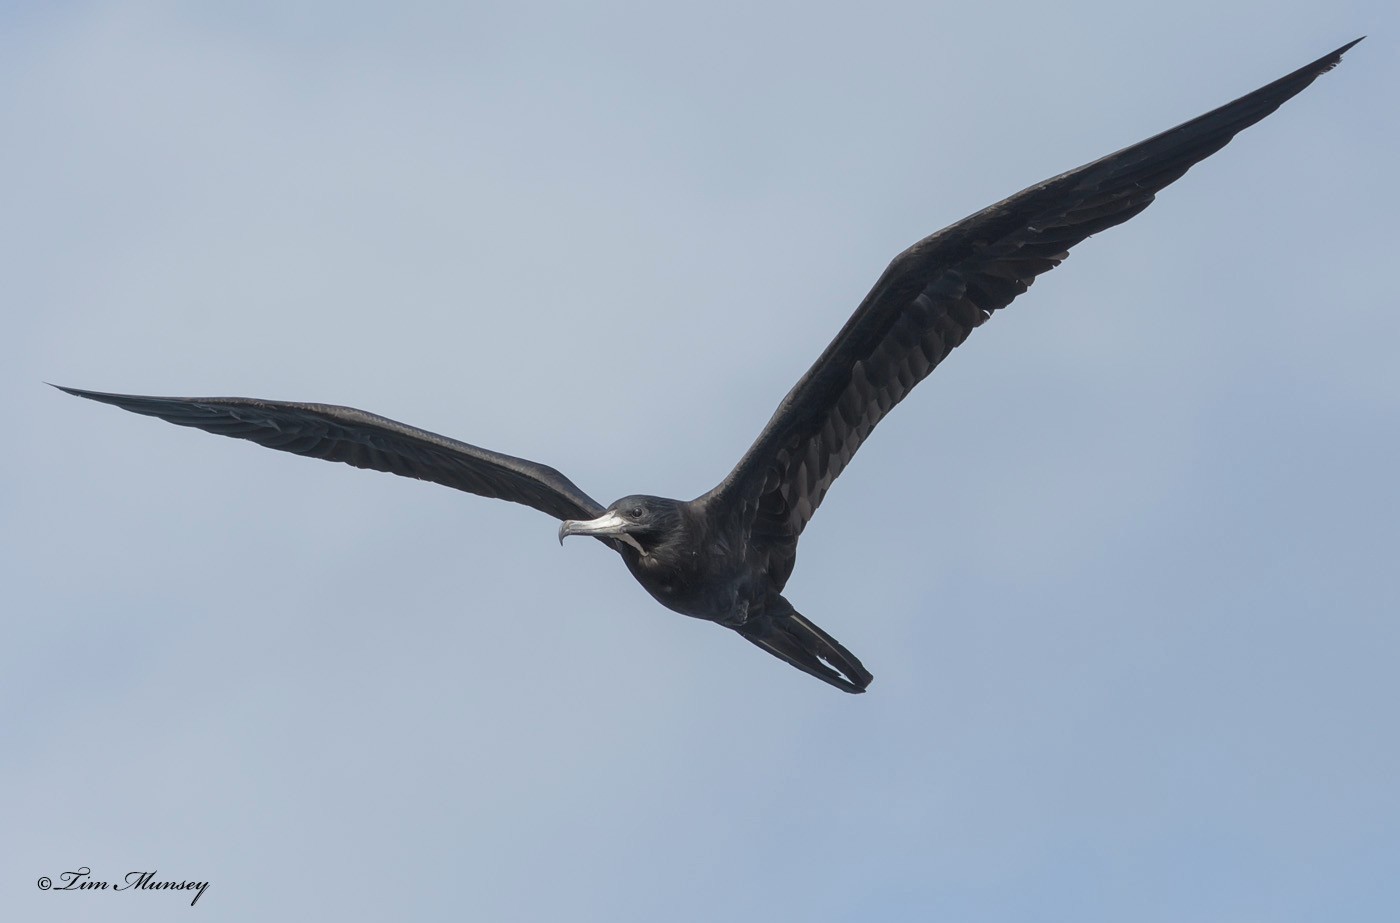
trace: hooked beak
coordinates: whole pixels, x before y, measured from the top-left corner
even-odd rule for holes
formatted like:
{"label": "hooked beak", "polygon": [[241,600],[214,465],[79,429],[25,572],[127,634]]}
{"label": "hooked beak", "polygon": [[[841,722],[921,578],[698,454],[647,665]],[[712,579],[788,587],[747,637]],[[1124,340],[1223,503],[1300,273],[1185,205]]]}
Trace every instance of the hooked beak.
{"label": "hooked beak", "polygon": [[615,511],[608,511],[596,519],[586,521],[566,520],[562,522],[558,532],[559,540],[562,546],[564,538],[573,535],[582,535],[616,539],[627,544],[645,558],[647,550],[631,535],[626,532],[627,521]]}
{"label": "hooked beak", "polygon": [[627,522],[616,511],[608,511],[598,518],[586,521],[568,520],[563,521],[558,532],[559,539],[561,546],[564,538],[573,535],[612,536],[622,536]]}

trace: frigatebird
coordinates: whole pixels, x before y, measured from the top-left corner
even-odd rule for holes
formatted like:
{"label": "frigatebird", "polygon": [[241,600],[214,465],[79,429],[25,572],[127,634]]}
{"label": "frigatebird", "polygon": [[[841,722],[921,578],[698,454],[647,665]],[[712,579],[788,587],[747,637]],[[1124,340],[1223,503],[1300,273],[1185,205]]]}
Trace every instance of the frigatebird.
{"label": "frigatebird", "polygon": [[840,332],[779,405],[769,422],[730,473],[710,492],[690,501],[632,494],[605,508],[554,468],[479,447],[344,406],[234,398],[178,398],[126,395],[62,388],[67,393],[284,451],[425,480],[479,495],[522,503],[563,521],[557,536],[590,535],[612,546],[641,585],[667,609],[723,625],[789,664],[849,693],[863,693],[873,678],[856,656],[801,614],[782,594],[795,565],[797,541],[827,492],[880,420],[981,324],[1027,289],[1037,276],[1061,264],[1072,246],[1143,211],[1162,189],[1335,66],[1359,38],[1261,89],[1147,140],[1025,189],[914,244],[895,257]]}

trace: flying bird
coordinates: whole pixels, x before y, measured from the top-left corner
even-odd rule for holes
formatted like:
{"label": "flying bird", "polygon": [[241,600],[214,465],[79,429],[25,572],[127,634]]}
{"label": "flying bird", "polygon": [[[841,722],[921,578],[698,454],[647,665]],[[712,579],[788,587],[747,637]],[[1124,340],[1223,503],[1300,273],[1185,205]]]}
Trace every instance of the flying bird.
{"label": "flying bird", "polygon": [[641,585],[662,605],[678,613],[718,623],[795,667],[851,694],[865,691],[873,676],[849,650],[796,610],[782,593],[795,566],[798,539],[832,485],[879,422],[969,334],[1067,257],[1070,247],[1143,211],[1161,190],[1334,67],[1359,38],[1256,91],[1147,140],[1025,189],[915,243],[895,257],[836,337],[785,397],[753,444],[718,486],[690,502],[645,495],[626,496],[605,508],[553,467],[478,447],[350,407],[241,398],[179,398],[126,395],[61,388],[71,394],[280,450],[442,484],[465,492],[522,503],[562,521],[557,537],[592,536],[610,546]]}

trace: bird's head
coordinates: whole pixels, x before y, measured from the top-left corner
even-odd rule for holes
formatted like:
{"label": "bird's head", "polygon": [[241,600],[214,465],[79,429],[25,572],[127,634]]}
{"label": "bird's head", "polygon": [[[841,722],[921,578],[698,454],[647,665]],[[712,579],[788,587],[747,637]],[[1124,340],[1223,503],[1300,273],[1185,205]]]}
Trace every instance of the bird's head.
{"label": "bird's head", "polygon": [[561,545],[565,537],[573,535],[585,535],[619,539],[632,547],[644,556],[680,532],[683,526],[682,504],[678,501],[654,496],[632,495],[615,501],[599,518],[591,520],[565,520],[561,525],[558,533]]}

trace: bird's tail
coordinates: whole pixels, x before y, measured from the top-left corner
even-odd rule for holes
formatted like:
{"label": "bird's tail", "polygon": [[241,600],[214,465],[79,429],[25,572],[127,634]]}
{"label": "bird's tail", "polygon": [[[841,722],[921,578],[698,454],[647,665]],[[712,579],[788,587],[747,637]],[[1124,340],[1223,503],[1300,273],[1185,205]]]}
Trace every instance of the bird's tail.
{"label": "bird's tail", "polygon": [[756,645],[793,666],[849,693],[863,693],[874,677],[851,652],[825,632],[789,606],[786,613],[764,616],[735,629],[742,635]]}

